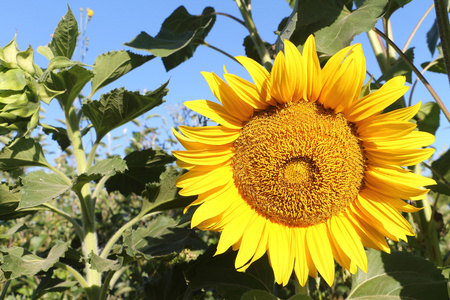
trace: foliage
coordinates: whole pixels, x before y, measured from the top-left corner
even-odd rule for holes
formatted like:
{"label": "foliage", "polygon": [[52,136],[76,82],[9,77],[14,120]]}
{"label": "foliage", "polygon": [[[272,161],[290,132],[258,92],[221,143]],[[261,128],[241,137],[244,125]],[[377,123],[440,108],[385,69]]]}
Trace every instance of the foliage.
{"label": "foliage", "polygon": [[[147,127],[140,122],[156,116],[146,114],[164,102],[169,83],[155,83],[155,90],[144,93],[118,88],[99,94],[111,83],[158,56],[168,71],[191,59],[199,45],[208,45],[205,40],[214,26],[217,14],[213,7],[206,7],[200,15],[191,14],[181,5],[164,22],[155,38],[143,32],[124,45],[151,53],[144,55],[122,50],[100,54],[92,67],[72,59],[80,36],[78,23],[70,8],[58,24],[48,45],[39,47],[37,51],[49,60],[44,69],[34,63],[34,49],[19,50],[15,39],[0,49],[0,140],[4,145],[0,152],[0,270],[1,299],[248,299],[376,299],[383,296],[392,299],[448,299],[447,282],[449,277],[450,249],[448,230],[450,195],[450,150],[426,165],[438,183],[427,198],[419,204],[424,210],[406,217],[415,223],[417,235],[407,243],[388,241],[393,253],[387,254],[372,250],[367,251],[369,265],[367,274],[359,270],[354,276],[336,265],[336,282],[330,287],[320,278],[310,278],[306,290],[298,287],[294,274],[286,287],[275,285],[267,255],[254,263],[244,272],[235,271],[236,251],[214,256],[219,234],[190,229],[190,218],[196,207],[191,207],[184,215],[182,209],[196,198],[179,196],[175,182],[183,172],[173,164],[175,159],[167,150],[174,147],[173,139],[162,140],[160,130],[169,129]],[[250,35],[242,38],[246,54],[270,68],[273,49],[282,50],[282,39],[289,39],[300,48],[310,34],[315,34],[317,46],[323,60],[351,43],[356,35],[367,32],[369,36],[376,34],[372,29],[380,20],[385,23],[410,1],[365,0],[327,1],[288,1],[292,8],[292,14],[280,22],[279,29],[272,42],[263,41],[253,24],[249,2],[236,1]],[[411,84],[417,71],[411,68],[415,48],[410,48],[397,59],[392,59],[393,46],[377,39],[373,49],[384,74],[364,87],[363,94],[394,76],[405,75]],[[437,99],[437,103],[425,103],[414,119],[420,130],[434,133],[439,129],[441,111],[448,118],[445,107]],[[449,56],[438,44],[441,33],[437,23],[427,33],[427,45],[432,55],[438,49],[438,59],[422,64],[423,69],[449,75],[445,64]],[[104,140],[113,130],[132,121],[141,128],[133,133],[124,157],[109,149]],[[59,105],[64,125],[46,124],[40,114],[42,102],[49,104],[55,98]],[[186,109],[172,108],[168,113],[173,119],[176,128],[182,124],[205,125],[205,121]],[[48,146],[39,129],[56,140],[61,154],[53,164],[47,160]],[[90,132],[92,148],[84,147]],[[394,105],[405,106],[405,100],[401,99]],[[420,165],[414,171],[421,172]]]}

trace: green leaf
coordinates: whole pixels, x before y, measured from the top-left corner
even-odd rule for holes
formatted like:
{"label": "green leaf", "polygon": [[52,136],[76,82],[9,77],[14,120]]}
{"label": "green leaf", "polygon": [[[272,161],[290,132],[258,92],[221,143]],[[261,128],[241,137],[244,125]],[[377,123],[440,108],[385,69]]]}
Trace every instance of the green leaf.
{"label": "green leaf", "polygon": [[69,6],[66,14],[59,23],[53,35],[52,40],[48,46],[49,46],[55,56],[64,56],[70,59],[75,51],[78,34],[78,25],[76,20]]}
{"label": "green leaf", "polygon": [[36,51],[40,54],[47,58],[50,61],[54,56],[54,55],[50,47],[48,46],[38,46],[37,50]]}
{"label": "green leaf", "polygon": [[21,194],[19,190],[10,190],[7,184],[3,183],[0,186],[0,220],[7,220],[16,219],[30,214],[34,214],[36,211],[28,209],[24,210],[16,211],[20,200]]}
{"label": "green leaf", "polygon": [[94,75],[91,81],[92,85],[90,94],[88,98],[91,98],[98,90],[136,68],[155,57],[151,55],[145,56],[140,55],[127,51],[119,50],[121,51],[115,51],[102,54],[97,57],[93,67],[93,71]]}
{"label": "green leaf", "polygon": [[[440,156],[440,158],[434,161],[431,165],[434,171],[441,175],[448,182],[450,182],[450,150],[447,150],[444,154]],[[450,188],[439,180],[438,176],[434,175],[433,174],[433,178],[437,181],[438,185],[434,186],[432,186],[426,187],[432,189],[434,192],[447,195],[450,196]]]}
{"label": "green leaf", "polygon": [[89,100],[84,103],[82,107],[83,112],[89,119],[95,128],[97,136],[97,141],[99,141],[110,131],[142,115],[163,102],[163,98],[167,93],[166,87],[168,83],[165,83],[159,88],[152,92],[148,92],[145,96],[137,92],[133,93],[128,91],[123,88],[116,89],[108,93],[101,96],[100,101],[93,101]]}
{"label": "green leaf", "polygon": [[[399,57],[395,62],[377,81],[377,82],[386,81],[396,76],[406,76],[406,81],[411,82],[412,69],[409,67],[403,58]],[[409,48],[405,53],[405,54],[411,62],[414,60],[414,48]]]}
{"label": "green leaf", "polygon": [[74,101],[79,95],[81,91],[93,76],[92,72],[79,65],[76,65],[69,69],[66,69],[58,73],[53,72],[51,73],[52,83],[48,83],[50,88],[59,91],[65,91],[65,93],[55,96],[59,101],[62,108],[65,109],[69,109],[72,105]]}
{"label": "green leaf", "polygon": [[10,70],[6,70],[6,72],[0,71],[0,90],[22,91],[25,88],[26,84],[25,73],[23,70],[19,69],[8,69]]}
{"label": "green leaf", "polygon": [[30,172],[25,177],[21,177],[23,186],[22,190],[23,192],[19,205],[18,209],[25,208],[34,207],[52,200],[65,192],[70,189],[71,185],[58,175],[56,174],[48,174],[41,170]]}
{"label": "green leaf", "polygon": [[89,261],[91,265],[90,268],[94,270],[96,270],[100,272],[104,272],[112,270],[116,271],[120,269],[122,267],[123,263],[123,257],[118,257],[118,259],[116,260],[112,260],[104,258],[101,257],[93,253],[89,253]]}
{"label": "green leaf", "polygon": [[73,61],[68,58],[64,56],[55,56],[50,60],[47,68],[41,77],[45,80],[52,71],[59,69],[63,69],[71,67],[78,65],[79,66],[86,66],[86,65],[82,63],[77,61]]}
{"label": "green leaf", "polygon": [[349,45],[355,36],[361,33],[368,31],[374,27],[376,23],[384,14],[388,1],[386,0],[366,0],[355,11],[349,11],[344,2],[337,0],[326,1],[306,0],[304,1],[299,1],[297,9],[291,15],[285,29],[281,34],[281,38],[288,38],[296,45],[303,45],[309,35],[314,33],[315,37],[316,45],[318,51],[330,55],[334,54],[341,49]]}
{"label": "green leaf", "polygon": [[105,176],[114,176],[117,172],[122,173],[126,171],[127,167],[126,163],[123,159],[118,156],[113,156],[115,157],[105,159],[98,162],[94,165],[89,168],[86,173],[83,173],[79,175],[74,179],[73,188],[74,191],[80,189],[87,183],[91,181],[99,179]]}
{"label": "green leaf", "polygon": [[5,233],[0,234],[0,239],[7,239],[11,238],[11,236],[15,233],[29,228],[23,223],[18,223],[8,229]]}
{"label": "green leaf", "polygon": [[241,296],[240,300],[278,300],[279,298],[268,292],[263,290],[251,290],[246,292]]}
{"label": "green leaf", "polygon": [[434,135],[440,124],[440,109],[438,105],[434,102],[427,102],[422,105],[419,111],[414,118],[417,122],[418,129],[421,131],[426,131]]}
{"label": "green leaf", "polygon": [[159,211],[177,208],[181,208],[186,206],[196,199],[196,196],[183,197],[178,194],[179,188],[176,187],[176,180],[182,173],[174,168],[170,168],[160,175],[160,184],[152,183],[146,185],[146,189],[142,194],[142,199],[143,203],[142,208],[142,213],[146,213],[154,211]]}
{"label": "green leaf", "polygon": [[123,235],[123,241],[126,253],[130,256],[138,259],[143,258],[148,260],[157,257],[163,257],[180,253],[184,248],[189,239],[190,230],[176,226],[177,222],[172,218],[162,215],[160,215],[146,225],[146,227],[141,227],[135,230],[128,230]]}
{"label": "green leaf", "polygon": [[19,49],[16,40],[16,34],[13,39],[7,45],[3,47],[3,50],[0,46],[0,64],[4,67],[10,69],[17,68],[17,61],[16,57],[20,50]]}
{"label": "green leaf", "polygon": [[45,294],[55,292],[63,292],[68,290],[75,286],[78,283],[75,281],[68,281],[61,279],[57,278],[53,278],[49,276],[40,277],[40,281],[33,294],[32,299],[33,300],[41,299]]}
{"label": "green leaf", "polygon": [[17,63],[20,68],[28,73],[33,76],[33,75],[37,75],[38,76],[42,75],[42,71],[34,62],[34,52],[31,46],[30,45],[26,51],[19,52],[16,57]]}
{"label": "green leaf", "polygon": [[427,44],[430,51],[433,56],[439,39],[439,32],[437,22],[437,20],[435,20],[432,26],[428,32],[427,33]]}
{"label": "green leaf", "polygon": [[387,19],[389,19],[394,12],[400,8],[404,7],[404,5],[405,5],[412,1],[413,0],[393,0],[389,1],[389,3],[388,8],[385,15],[386,20]]}
{"label": "green leaf", "polygon": [[174,68],[191,57],[200,43],[204,40],[211,29],[215,21],[214,9],[211,7],[206,7],[203,11],[201,15],[190,15],[184,6],[180,6],[164,21],[159,33],[153,38],[143,31],[131,41],[125,45],[133,48],[147,51],[157,56],[162,57],[164,65],[167,71]]}
{"label": "green leaf", "polygon": [[[240,272],[235,269],[235,265],[236,251],[228,251],[222,255],[214,256],[217,247],[214,245],[207,249],[205,253],[189,264],[190,266],[185,272],[186,279],[189,284],[189,289],[193,291],[204,289],[209,289],[213,288],[223,299],[239,299],[245,292],[253,290],[261,290],[269,292],[273,291],[268,289],[261,279],[248,272],[251,268],[260,263],[268,264],[266,255],[252,264],[245,272]],[[266,272],[272,272],[270,266]]]}
{"label": "green leaf", "polygon": [[68,147],[69,147],[71,143],[69,138],[67,134],[67,130],[65,128],[59,127],[54,127],[45,123],[40,125],[43,127],[43,130],[46,135],[52,135],[52,140],[55,140],[63,151]]}
{"label": "green leaf", "polygon": [[35,140],[31,138],[21,138],[11,146],[5,146],[0,152],[0,170],[5,171],[14,169],[22,167],[29,167],[33,166],[48,167],[50,166],[46,160],[42,149],[39,143]]}
{"label": "green leaf", "polygon": [[64,91],[56,91],[49,88],[43,83],[39,83],[38,86],[38,92],[40,100],[47,104],[50,104],[50,101],[57,96],[62,94],[66,92]]}
{"label": "green leaf", "polygon": [[[245,52],[246,56],[253,59],[261,64],[263,64],[261,57],[260,57],[256,48],[255,45],[250,37],[251,36],[246,36],[244,39],[243,45],[245,49]],[[274,54],[273,52],[272,45],[266,42],[264,42],[265,47],[269,52],[272,56]]]}
{"label": "green leaf", "polygon": [[110,192],[117,190],[123,195],[127,196],[131,193],[139,194],[144,190],[147,183],[158,182],[161,173],[165,171],[167,164],[175,161],[174,157],[161,150],[148,149],[141,151],[135,151],[124,157],[124,159],[128,168],[125,172],[117,174],[107,180],[105,186],[109,193]]}
{"label": "green leaf", "polygon": [[[447,72],[445,64],[443,57],[439,57],[441,58],[436,59],[431,66],[427,70],[432,72],[444,74],[447,74]],[[430,64],[430,62],[425,62],[421,64],[421,67],[424,68]]]}
{"label": "green leaf", "polygon": [[168,300],[175,299],[179,300],[184,299],[194,299],[186,293],[187,289],[187,284],[184,275],[183,265],[179,264],[174,264],[167,272],[161,273],[156,274],[152,280],[147,281],[144,288],[144,299],[161,299]]}
{"label": "green leaf", "polygon": [[62,257],[68,248],[69,244],[58,240],[55,245],[50,250],[46,259],[42,258],[19,247],[13,247],[8,249],[4,247],[0,247],[0,253],[3,253],[3,261],[0,267],[5,274],[8,274],[9,279],[13,279],[22,276],[32,276],[41,271],[47,271]]}
{"label": "green leaf", "polygon": [[367,252],[368,264],[368,269],[367,274],[360,270],[353,276],[352,290],[348,296],[347,300],[360,299],[378,299],[382,298],[389,299],[409,299],[413,300],[448,299],[447,287],[447,283],[444,277],[438,269],[430,262],[420,257],[417,257],[405,252],[394,252],[389,254],[371,249]]}

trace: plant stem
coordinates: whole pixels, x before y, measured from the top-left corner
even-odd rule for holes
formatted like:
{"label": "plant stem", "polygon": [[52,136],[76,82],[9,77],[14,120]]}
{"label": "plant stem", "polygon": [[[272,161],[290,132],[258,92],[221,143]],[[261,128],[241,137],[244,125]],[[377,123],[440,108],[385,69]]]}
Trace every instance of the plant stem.
{"label": "plant stem", "polygon": [[96,151],[96,150],[100,142],[101,141],[96,141],[93,145],[91,150],[89,154],[88,160],[86,164],[86,170],[92,166],[95,157]]}
{"label": "plant stem", "polygon": [[11,280],[8,280],[4,283],[2,291],[0,295],[0,300],[2,300],[6,298],[6,294],[9,286],[11,282]]}
{"label": "plant stem", "polygon": [[422,82],[428,90],[438,105],[441,110],[444,114],[449,122],[450,122],[450,114],[444,104],[435,91],[428,82],[425,78],[409,59],[406,56],[395,44],[392,40],[389,39],[386,35],[376,28],[372,29],[390,44],[397,52],[405,61],[408,65]]}
{"label": "plant stem", "polygon": [[66,271],[75,277],[75,278],[80,284],[84,289],[89,288],[89,286],[82,275],[77,271],[70,266],[60,262],[58,262],[54,265]]}
{"label": "plant stem", "polygon": [[105,246],[101,254],[100,255],[101,258],[107,258],[112,248],[117,241],[122,235],[124,231],[132,227],[133,225],[142,220],[157,214],[160,212],[154,212],[145,215],[141,214],[139,214],[121,227],[110,239]]}
{"label": "plant stem", "polygon": [[199,44],[202,45],[206,46],[221,53],[230,58],[236,62],[240,63],[234,58],[236,57],[234,57],[228,53],[216,47],[211,45],[205,41],[203,41]]}
{"label": "plant stem", "polygon": [[84,238],[84,232],[82,228],[80,226],[75,219],[73,219],[70,215],[63,211],[55,207],[48,203],[43,203],[42,206],[47,208],[63,217],[64,218],[72,224],[79,237],[82,242]]}
{"label": "plant stem", "polygon": [[434,6],[434,4],[432,4],[427,11],[426,11],[417,24],[409,37],[402,50],[402,52],[406,52],[407,49],[410,43],[416,32],[428,14],[432,9]]}
{"label": "plant stem", "polygon": [[70,185],[72,185],[72,182],[66,175],[56,168],[50,165],[49,164],[49,169],[56,173],[62,178]]}
{"label": "plant stem", "polygon": [[251,38],[263,63],[264,67],[270,72],[272,65],[272,61],[263,41],[260,37],[252,18],[251,14],[246,5],[243,4],[244,0],[235,0],[237,5],[244,20],[246,27],[250,34],[250,38]]}
{"label": "plant stem", "polygon": [[435,175],[445,184],[450,188],[450,182],[447,181],[444,176],[443,176],[438,172],[431,166],[424,162],[421,163],[427,168]]}
{"label": "plant stem", "polygon": [[110,270],[107,275],[103,283],[99,300],[106,300],[107,294],[111,280],[116,272],[117,271]]}
{"label": "plant stem", "polygon": [[447,8],[447,0],[434,0],[435,5],[436,19],[441,42],[442,49],[443,55],[448,77],[450,84],[450,26]]}
{"label": "plant stem", "polygon": [[387,71],[388,67],[386,53],[383,48],[377,35],[373,30],[371,30],[367,32],[367,33],[369,40],[377,60],[379,66],[382,73],[384,73]]}
{"label": "plant stem", "polygon": [[218,12],[213,12],[212,14],[225,16],[232,19],[237,22],[244,26],[244,27],[246,26],[244,21],[243,21],[232,15],[226,13]]}

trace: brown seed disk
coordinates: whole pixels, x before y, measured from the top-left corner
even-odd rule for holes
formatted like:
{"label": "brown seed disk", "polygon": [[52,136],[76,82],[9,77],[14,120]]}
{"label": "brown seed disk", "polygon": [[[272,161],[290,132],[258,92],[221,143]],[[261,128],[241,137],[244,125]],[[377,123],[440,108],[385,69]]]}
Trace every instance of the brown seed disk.
{"label": "brown seed disk", "polygon": [[251,120],[246,123],[233,145],[235,154],[232,163],[235,184],[246,202],[261,215],[275,222],[291,227],[305,227],[324,222],[347,207],[356,197],[363,184],[363,178],[365,167],[365,160],[360,142],[356,134],[355,125],[347,121],[344,115],[325,108],[320,104],[301,101],[269,108],[255,113]]}

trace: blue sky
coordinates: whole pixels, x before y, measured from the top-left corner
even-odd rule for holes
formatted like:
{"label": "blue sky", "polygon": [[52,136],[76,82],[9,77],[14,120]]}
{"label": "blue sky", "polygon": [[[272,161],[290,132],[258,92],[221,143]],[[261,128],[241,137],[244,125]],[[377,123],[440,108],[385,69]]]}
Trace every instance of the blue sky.
{"label": "blue sky", "polygon": [[[36,1],[14,0],[16,1],[3,1],[0,22],[0,46],[4,46],[17,34],[17,41],[20,49],[24,50],[30,45],[36,50],[39,45],[47,45],[57,24],[66,11],[68,2],[79,22],[80,8],[94,10],[94,15],[87,28],[87,35],[89,39],[89,48],[83,63],[93,64],[97,55],[108,51],[124,49],[136,51],[122,45],[143,31],[153,36],[157,34],[163,21],[180,5],[184,5],[191,14],[200,14],[205,6],[212,6],[218,11],[241,17],[234,1],[228,0],[208,1],[204,0],[136,1],[62,1],[58,0]],[[250,79],[245,70],[232,60],[213,50],[200,46],[193,57],[173,70],[166,72],[160,59],[156,58],[100,91],[107,92],[112,88],[124,86],[130,90],[155,89],[170,78],[169,91],[166,103],[151,113],[156,113],[167,116],[167,105],[178,104],[188,100],[203,99],[213,100],[214,98],[200,72],[207,71],[222,75],[224,64],[229,72]],[[281,19],[289,15],[291,10],[285,0],[260,0],[252,2],[254,20],[262,38],[272,44],[276,39],[275,31]],[[206,40],[210,44],[222,49],[234,56],[245,54],[242,44],[243,38],[249,34],[244,27],[231,19],[218,15],[216,23]],[[422,15],[433,2],[430,0],[416,0],[394,14],[392,21],[395,41],[402,47]],[[432,58],[426,44],[426,33],[430,28],[436,16],[431,12],[416,34],[411,45],[415,47],[415,56],[419,66],[421,62],[428,61]],[[448,107],[450,106],[448,81],[445,76],[426,73],[427,78]],[[362,44],[367,60],[368,70],[377,77],[381,74],[366,36],[362,34],[354,39]],[[438,133],[436,146],[439,152],[449,141],[449,123],[441,116],[441,129]],[[416,88],[412,103],[434,101],[420,82]],[[47,59],[36,53],[36,63],[42,67],[47,65]],[[57,111],[52,107],[46,108],[49,119],[62,117],[56,115]],[[160,123],[160,119],[154,119],[157,123],[148,125],[157,127]],[[120,136],[121,128],[115,134]],[[78,52],[73,58],[78,59]]]}

